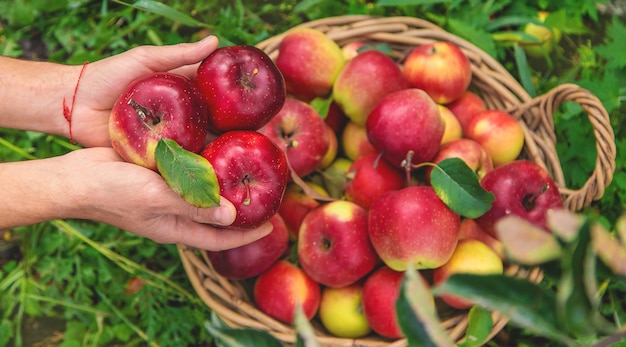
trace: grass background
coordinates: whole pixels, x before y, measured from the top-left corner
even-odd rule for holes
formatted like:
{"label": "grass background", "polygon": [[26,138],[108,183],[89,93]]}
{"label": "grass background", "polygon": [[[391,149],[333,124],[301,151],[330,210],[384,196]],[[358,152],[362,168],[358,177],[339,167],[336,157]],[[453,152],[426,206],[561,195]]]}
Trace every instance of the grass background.
{"label": "grass background", "polygon": [[[254,44],[304,21],[345,14],[402,15],[425,18],[485,49],[523,83],[528,92],[540,94],[561,83],[577,83],[597,95],[611,116],[618,150],[616,174],[604,197],[582,212],[600,219],[610,228],[624,211],[626,193],[624,117],[626,88],[626,31],[623,1],[557,0],[488,1],[466,0],[379,0],[231,1],[219,0],[199,1],[183,0],[163,1],[18,0],[0,2],[0,55],[71,64],[95,61],[139,45],[159,45],[198,40],[210,33],[218,36],[223,44]],[[0,241],[0,346],[103,346],[178,346],[209,345],[212,338],[202,326],[210,313],[189,285],[174,245],[160,245],[107,225],[79,220],[50,222],[3,231],[4,241]],[[580,109],[566,104],[555,116],[559,140],[559,154],[571,187],[581,186],[594,165],[595,153],[589,125]],[[76,148],[66,139],[39,133],[0,129],[0,160],[4,162],[57,156]],[[498,39],[502,33],[524,40],[520,33],[525,23],[534,20],[538,10],[550,11],[550,25],[562,31],[562,38],[557,47],[544,57],[530,59],[524,63],[511,42]],[[602,278],[603,313],[620,326],[626,317],[624,280],[607,275]],[[508,326],[489,344],[496,346],[525,346],[550,345],[548,341],[516,327]],[[497,18],[508,18],[509,22],[494,27]]]}

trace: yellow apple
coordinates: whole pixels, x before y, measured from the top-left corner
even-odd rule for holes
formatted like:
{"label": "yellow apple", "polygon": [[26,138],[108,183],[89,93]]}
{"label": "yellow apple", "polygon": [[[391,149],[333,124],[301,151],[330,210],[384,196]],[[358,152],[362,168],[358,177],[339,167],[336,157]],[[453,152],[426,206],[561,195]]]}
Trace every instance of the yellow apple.
{"label": "yellow apple", "polygon": [[451,141],[461,138],[463,134],[461,125],[458,119],[450,109],[443,105],[439,104],[438,103],[438,107],[440,115],[444,121],[445,127],[443,136],[441,140],[442,145]]}
{"label": "yellow apple", "polygon": [[[435,285],[444,281],[453,274],[457,273],[474,274],[502,274],[504,268],[502,259],[494,250],[483,242],[476,239],[461,239],[458,243],[456,248],[449,260],[442,266],[433,270],[433,281]],[[441,299],[450,306],[459,309],[466,309],[472,306],[473,303],[463,298],[451,295],[442,295]]]}
{"label": "yellow apple", "polygon": [[362,299],[362,286],[359,282],[348,286],[337,288],[325,287],[322,292],[319,313],[320,320],[326,329],[332,334],[338,337],[347,338],[355,338],[367,335],[371,330],[368,322],[364,315],[361,305]]}

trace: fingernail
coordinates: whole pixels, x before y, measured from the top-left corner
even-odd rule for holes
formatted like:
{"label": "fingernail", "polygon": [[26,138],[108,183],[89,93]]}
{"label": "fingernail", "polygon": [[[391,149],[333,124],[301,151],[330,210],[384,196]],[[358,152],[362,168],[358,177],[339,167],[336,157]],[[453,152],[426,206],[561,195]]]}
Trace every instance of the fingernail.
{"label": "fingernail", "polygon": [[226,206],[215,207],[214,215],[215,223],[220,225],[227,226],[233,223],[235,217],[233,214],[233,210]]}

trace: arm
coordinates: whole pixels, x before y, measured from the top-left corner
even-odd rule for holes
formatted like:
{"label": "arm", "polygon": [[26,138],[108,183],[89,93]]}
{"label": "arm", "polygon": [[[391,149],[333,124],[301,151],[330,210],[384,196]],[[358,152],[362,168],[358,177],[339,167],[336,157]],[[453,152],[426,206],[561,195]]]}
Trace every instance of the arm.
{"label": "arm", "polygon": [[[216,37],[210,36],[203,40],[193,43],[184,43],[167,46],[140,46],[120,54],[91,63],[86,66],[80,79],[71,120],[72,131],[74,140],[87,147],[100,146],[110,146],[108,135],[108,119],[112,106],[128,84],[135,79],[155,72],[170,71],[192,77],[199,63],[217,47],[218,43]],[[61,136],[69,137],[69,124],[63,114],[63,99],[70,109],[75,90],[83,65],[72,66],[47,62],[36,62],[0,57],[0,108],[0,127],[38,131]]]}
{"label": "arm", "polygon": [[[269,222],[259,228],[248,230],[220,229],[207,224],[230,225],[235,217],[235,209],[231,203],[222,198],[221,207],[200,209],[187,203],[169,187],[156,172],[125,162],[109,147],[108,122],[110,111],[115,101],[130,82],[137,78],[159,71],[171,71],[192,77],[199,63],[217,47],[217,38],[209,37],[201,41],[167,46],[141,46],[128,51],[87,65],[81,78],[72,115],[73,139],[86,147],[100,147],[77,150],[62,156],[38,160],[0,164],[0,229],[36,223],[54,219],[73,218],[87,219],[106,223],[162,243],[181,243],[197,248],[215,250],[236,247],[253,241],[269,233],[272,228]],[[37,131],[69,137],[69,125],[63,114],[63,98],[70,108],[75,87],[83,66],[73,66],[43,62],[24,61],[0,57],[0,127]]]}
{"label": "arm", "polygon": [[139,166],[125,162],[110,148],[90,148],[77,150],[62,156],[36,160],[0,164],[0,181],[3,185],[0,195],[0,229],[36,223],[55,219],[72,218],[87,219],[106,223],[148,238],[160,243],[180,243],[203,249],[217,250],[235,247],[251,242],[271,231],[270,222],[254,230],[221,229],[203,223],[230,225],[235,217],[235,209],[231,203],[222,198],[221,207],[201,209],[188,204],[170,188],[166,184],[157,173]]}

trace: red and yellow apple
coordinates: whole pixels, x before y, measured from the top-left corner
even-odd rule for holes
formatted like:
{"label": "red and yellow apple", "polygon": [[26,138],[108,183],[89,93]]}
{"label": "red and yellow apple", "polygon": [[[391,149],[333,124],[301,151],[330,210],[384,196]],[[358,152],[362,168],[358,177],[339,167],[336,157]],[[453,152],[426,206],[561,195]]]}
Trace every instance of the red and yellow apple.
{"label": "red and yellow apple", "polygon": [[369,154],[378,153],[368,138],[365,126],[358,125],[357,123],[350,121],[345,124],[341,137],[341,145],[343,154],[349,159],[354,160],[361,156]]}
{"label": "red and yellow apple", "polygon": [[498,166],[512,161],[518,158],[523,148],[524,142],[524,130],[518,120],[512,115],[504,111],[492,109],[487,109],[476,114],[468,125],[466,130],[465,137],[469,138],[479,143],[487,152],[491,158],[494,166]]}
{"label": "red and yellow apple", "polygon": [[304,101],[309,101],[316,97],[325,97],[329,95],[335,80],[347,61],[342,50],[331,38],[321,31],[311,28],[295,28],[286,32],[280,43],[275,63],[285,78],[287,92],[293,96]]}
{"label": "red and yellow apple", "polygon": [[344,189],[344,195],[347,200],[355,203],[366,209],[369,209],[374,200],[384,193],[389,191],[401,189],[407,184],[407,179],[404,171],[392,166],[387,162],[380,159],[379,155],[375,154],[368,154],[355,159],[352,163],[346,175],[347,179]]}
{"label": "red and yellow apple", "polygon": [[365,209],[354,203],[343,200],[336,200],[324,204],[310,211],[303,220],[299,231],[297,250],[300,266],[315,281],[323,285],[331,287],[340,287],[349,285],[361,279],[378,264],[379,258],[369,240],[367,223],[368,215]]}
{"label": "red and yellow apple", "polygon": [[[451,158],[458,158],[464,161],[477,175],[480,180],[488,172],[493,169],[493,164],[491,158],[484,148],[480,144],[473,140],[466,138],[460,138],[442,145],[432,162],[437,164],[446,159]],[[426,169],[428,177],[433,168],[430,167]]]}
{"label": "red and yellow apple", "polygon": [[469,59],[459,46],[451,42],[445,41],[439,41],[421,45],[414,48],[406,57],[403,63],[403,72],[412,87],[424,90],[436,103],[445,104],[452,102],[461,96],[467,89],[471,83],[472,75],[471,67]]}
{"label": "red and yellow apple", "polygon": [[291,97],[287,97],[281,110],[260,131],[269,138],[285,152],[290,165],[292,169],[298,176],[303,177],[312,172],[319,167],[330,145],[330,141],[327,130],[327,126],[324,120],[312,106],[302,101]]}
{"label": "red and yellow apple", "polygon": [[410,88],[391,93],[383,97],[370,112],[365,126],[368,138],[378,153],[394,167],[403,168],[403,163],[411,151],[412,153],[410,164],[418,164],[432,160],[438,151],[445,129],[445,125],[437,105],[422,89]]}
{"label": "red and yellow apple", "polygon": [[313,280],[300,268],[286,260],[279,260],[271,267],[257,277],[253,287],[253,297],[257,307],[266,314],[272,317],[288,324],[292,324],[297,305],[301,305],[304,313],[307,318],[311,319],[317,314],[321,299],[321,288],[319,284]]}
{"label": "red and yellow apple", "polygon": [[368,50],[360,53],[348,61],[336,79],[333,88],[333,99],[340,107],[348,118],[357,124],[363,126],[371,110],[382,97],[392,92],[407,88],[408,83],[402,74],[400,66],[392,59],[380,51],[374,50]]}
{"label": "red and yellow apple", "polygon": [[445,125],[444,133],[441,140],[441,145],[457,139],[461,138],[463,135],[461,124],[454,114],[444,105],[438,104],[439,111]]}
{"label": "red and yellow apple", "polygon": [[373,202],[369,210],[368,223],[370,240],[377,253],[386,265],[397,271],[405,271],[411,264],[414,269],[431,269],[441,266],[450,258],[457,244],[460,225],[460,216],[443,203],[430,186],[411,186],[402,189],[388,192],[383,194]]}
{"label": "red and yellow apple", "polygon": [[200,91],[191,80],[183,76],[172,73],[156,73],[151,75],[135,80],[128,85],[112,107],[109,119],[109,132],[111,145],[124,160],[157,171],[155,152],[157,144],[161,138],[167,138],[175,141],[185,149],[194,152],[199,152],[204,145],[207,133],[208,115],[208,109]]}

